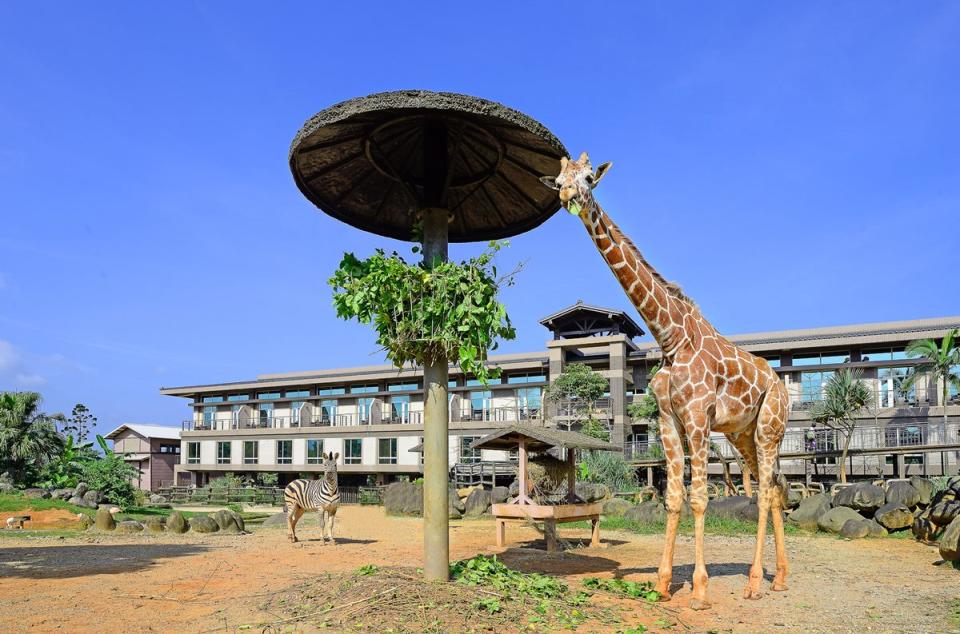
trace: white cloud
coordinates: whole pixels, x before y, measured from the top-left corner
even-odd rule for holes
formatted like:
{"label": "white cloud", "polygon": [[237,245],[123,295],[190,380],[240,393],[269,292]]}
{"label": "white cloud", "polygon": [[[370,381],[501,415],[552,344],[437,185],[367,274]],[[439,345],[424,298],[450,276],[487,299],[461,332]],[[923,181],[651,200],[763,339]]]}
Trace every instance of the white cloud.
{"label": "white cloud", "polygon": [[4,340],[0,340],[0,379],[5,377],[13,382],[16,386],[23,387],[33,387],[42,385],[47,382],[43,376],[24,367],[20,353],[10,342]]}
{"label": "white cloud", "polygon": [[35,373],[17,373],[14,380],[17,385],[24,387],[35,387],[43,385],[46,383],[46,379],[40,375]]}

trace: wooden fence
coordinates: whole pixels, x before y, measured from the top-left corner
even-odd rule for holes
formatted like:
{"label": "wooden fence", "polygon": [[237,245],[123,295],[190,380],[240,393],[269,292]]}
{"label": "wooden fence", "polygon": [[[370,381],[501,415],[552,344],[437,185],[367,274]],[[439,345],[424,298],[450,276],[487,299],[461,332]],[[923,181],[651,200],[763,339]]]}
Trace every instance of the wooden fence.
{"label": "wooden fence", "polygon": [[[174,504],[185,504],[210,505],[234,503],[283,506],[283,488],[275,487],[166,487],[157,491]],[[341,504],[382,504],[382,487],[339,487]]]}

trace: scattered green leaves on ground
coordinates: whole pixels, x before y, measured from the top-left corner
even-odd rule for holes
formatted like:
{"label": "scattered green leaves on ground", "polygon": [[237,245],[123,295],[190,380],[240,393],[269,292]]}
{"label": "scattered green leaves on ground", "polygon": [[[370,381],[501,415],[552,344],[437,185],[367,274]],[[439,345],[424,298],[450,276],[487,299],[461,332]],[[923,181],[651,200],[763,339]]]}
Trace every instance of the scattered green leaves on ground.
{"label": "scattered green leaves on ground", "polygon": [[640,582],[614,578],[597,578],[591,577],[581,580],[584,586],[593,590],[601,590],[651,602],[659,601],[660,595],[654,588],[652,582]]}
{"label": "scattered green leaves on ground", "polygon": [[535,573],[524,573],[510,569],[494,556],[479,555],[470,559],[458,561],[451,565],[450,570],[451,579],[463,584],[489,586],[499,591],[518,594],[536,598],[558,598],[567,593],[567,585],[557,578]]}
{"label": "scattered green leaves on ground", "polygon": [[377,573],[379,569],[378,566],[371,564],[367,564],[357,569],[355,574],[358,576],[367,576],[372,575]]}

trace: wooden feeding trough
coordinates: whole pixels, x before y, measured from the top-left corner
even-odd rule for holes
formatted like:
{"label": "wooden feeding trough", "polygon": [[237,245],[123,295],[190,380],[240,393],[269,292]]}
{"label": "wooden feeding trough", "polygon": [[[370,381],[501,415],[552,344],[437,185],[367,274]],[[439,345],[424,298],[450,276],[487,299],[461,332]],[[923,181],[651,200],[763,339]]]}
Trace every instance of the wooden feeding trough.
{"label": "wooden feeding trough", "polygon": [[[592,527],[591,547],[600,545],[599,523],[602,504],[598,503],[584,503],[576,496],[575,477],[575,450],[592,450],[621,451],[617,446],[580,433],[527,425],[511,425],[478,440],[472,445],[472,449],[518,450],[518,464],[519,494],[512,502],[492,504],[492,513],[496,520],[496,540],[498,546],[504,546],[507,522],[535,521],[543,522],[548,552],[555,552],[558,548],[556,533],[556,524],[587,520],[591,521]],[[538,503],[530,497],[533,485],[528,472],[528,452],[544,452],[554,448],[565,449],[567,485],[566,501],[554,504]]]}

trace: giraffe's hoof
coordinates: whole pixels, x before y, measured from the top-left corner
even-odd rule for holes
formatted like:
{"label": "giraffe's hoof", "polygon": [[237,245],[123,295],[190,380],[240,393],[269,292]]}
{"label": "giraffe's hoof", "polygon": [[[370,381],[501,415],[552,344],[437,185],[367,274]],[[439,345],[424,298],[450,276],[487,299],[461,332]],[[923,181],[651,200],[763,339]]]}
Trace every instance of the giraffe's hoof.
{"label": "giraffe's hoof", "polygon": [[330,540],[330,545],[334,546],[336,545],[336,541],[332,538]]}
{"label": "giraffe's hoof", "polygon": [[763,595],[758,589],[752,588],[749,584],[744,591],[744,598],[746,599],[755,600],[760,599]]}
{"label": "giraffe's hoof", "polygon": [[711,603],[704,599],[699,599],[693,598],[689,603],[688,607],[693,610],[705,610],[711,608]]}
{"label": "giraffe's hoof", "polygon": [[663,586],[658,586],[655,590],[659,596],[657,600],[661,602],[666,602],[671,600],[671,594],[669,591],[669,584]]}
{"label": "giraffe's hoof", "polygon": [[771,590],[775,591],[780,592],[788,590],[788,587],[785,582],[774,580],[771,586]]}

